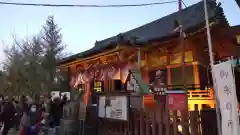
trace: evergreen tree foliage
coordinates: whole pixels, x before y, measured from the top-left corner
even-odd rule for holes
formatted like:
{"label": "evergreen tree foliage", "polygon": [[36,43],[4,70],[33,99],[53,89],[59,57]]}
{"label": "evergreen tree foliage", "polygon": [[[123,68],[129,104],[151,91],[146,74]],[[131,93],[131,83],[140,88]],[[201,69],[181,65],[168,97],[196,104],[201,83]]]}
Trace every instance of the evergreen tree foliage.
{"label": "evergreen tree foliage", "polygon": [[30,38],[22,39],[24,40],[17,40],[15,37],[13,43],[10,47],[5,49],[6,58],[3,64],[3,69],[0,73],[0,82],[1,92],[5,94],[14,95],[26,94],[31,95],[44,92],[49,92],[53,90],[62,91],[68,91],[68,74],[57,69],[56,67],[58,62],[64,56],[65,45],[63,45],[62,40],[61,30],[55,22],[53,16],[49,16],[46,21],[46,24],[42,26],[42,31],[38,34]]}

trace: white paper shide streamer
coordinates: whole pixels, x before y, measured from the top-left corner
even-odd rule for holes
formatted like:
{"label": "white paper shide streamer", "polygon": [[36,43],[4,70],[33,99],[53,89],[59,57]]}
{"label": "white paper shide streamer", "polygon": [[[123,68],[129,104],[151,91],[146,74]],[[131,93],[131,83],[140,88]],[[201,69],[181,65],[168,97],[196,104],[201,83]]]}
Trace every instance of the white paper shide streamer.
{"label": "white paper shide streamer", "polygon": [[225,63],[218,64],[213,66],[214,78],[216,83],[217,93],[216,93],[218,97],[220,105],[221,114],[222,130],[222,135],[239,135],[238,131],[239,126],[238,109],[237,97],[236,94],[235,81],[233,73],[232,65],[228,62],[223,62]]}

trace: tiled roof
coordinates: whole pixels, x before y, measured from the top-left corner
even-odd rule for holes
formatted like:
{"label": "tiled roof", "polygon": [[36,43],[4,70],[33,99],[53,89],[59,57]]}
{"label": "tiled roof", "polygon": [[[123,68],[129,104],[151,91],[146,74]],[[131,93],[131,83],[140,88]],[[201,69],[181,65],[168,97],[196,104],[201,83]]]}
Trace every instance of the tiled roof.
{"label": "tiled roof", "polygon": [[[62,64],[73,61],[80,58],[84,58],[103,51],[114,46],[117,44],[124,42],[128,42],[128,43],[134,40],[134,42],[138,45],[146,43],[150,41],[164,39],[177,34],[175,32],[174,34],[175,24],[178,19],[179,15],[181,15],[181,20],[179,21],[182,25],[185,31],[187,32],[197,27],[204,27],[205,22],[204,13],[204,8],[203,1],[188,7],[184,9],[180,12],[176,12],[161,18],[149,23],[137,28],[131,30],[120,34],[95,43],[94,47],[88,50],[66,58],[62,60],[59,64]],[[217,5],[215,1],[208,0],[207,4],[209,17],[209,20],[213,21],[217,21],[223,18],[225,19],[222,8]]]}
{"label": "tiled roof", "polygon": [[237,3],[240,8],[240,0],[236,0]]}
{"label": "tiled roof", "polygon": [[240,34],[240,25],[236,25],[238,26],[234,26],[230,27],[230,32],[235,35],[238,34]]}

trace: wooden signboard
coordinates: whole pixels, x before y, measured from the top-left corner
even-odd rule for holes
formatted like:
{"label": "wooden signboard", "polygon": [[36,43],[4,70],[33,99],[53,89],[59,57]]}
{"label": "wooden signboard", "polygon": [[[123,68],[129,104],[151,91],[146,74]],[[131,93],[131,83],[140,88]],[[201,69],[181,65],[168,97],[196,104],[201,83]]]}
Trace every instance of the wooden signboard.
{"label": "wooden signboard", "polygon": [[[177,53],[173,54],[170,58],[170,64],[180,64],[182,59],[181,57],[181,53]],[[193,56],[192,51],[188,51],[186,52],[185,53],[185,62],[192,62],[193,60]]]}
{"label": "wooden signboard", "polygon": [[149,57],[149,64],[150,62],[152,67],[157,67],[167,65],[167,56],[153,56],[155,55]]}

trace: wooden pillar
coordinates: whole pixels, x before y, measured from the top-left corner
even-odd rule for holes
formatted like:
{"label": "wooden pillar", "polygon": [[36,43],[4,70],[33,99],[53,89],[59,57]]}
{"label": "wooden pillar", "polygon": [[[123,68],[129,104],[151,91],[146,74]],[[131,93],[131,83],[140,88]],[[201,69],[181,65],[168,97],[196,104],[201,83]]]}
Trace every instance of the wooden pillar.
{"label": "wooden pillar", "polygon": [[172,89],[173,88],[169,86],[173,85],[171,83],[171,69],[168,65],[167,67],[167,77],[168,89]]}
{"label": "wooden pillar", "polygon": [[146,127],[142,126],[144,125],[144,115],[143,117],[144,113],[143,115],[143,109],[140,109],[140,129],[139,127],[140,131],[140,135],[144,135],[144,130],[142,129]]}
{"label": "wooden pillar", "polygon": [[199,73],[198,64],[197,62],[193,62],[193,70],[194,80],[194,84],[200,85],[200,77]]}
{"label": "wooden pillar", "polygon": [[149,84],[149,67],[148,58],[148,54],[146,53],[144,53],[145,63],[145,68],[146,66],[144,73],[145,71],[145,76],[144,77],[145,83]]}
{"label": "wooden pillar", "polygon": [[181,115],[182,113],[182,124],[183,122],[182,126],[183,130],[183,135],[189,135],[189,127],[188,112],[188,106],[187,108],[188,104],[188,96],[186,95],[185,99],[186,105],[186,109],[182,110]]}
{"label": "wooden pillar", "polygon": [[84,97],[84,102],[86,106],[88,103],[91,91],[91,81],[87,81],[87,84],[86,93]]}
{"label": "wooden pillar", "polygon": [[152,117],[151,116],[152,120],[152,127],[151,125],[152,131],[152,135],[156,135],[156,110],[152,112],[151,111]]}
{"label": "wooden pillar", "polygon": [[177,110],[173,110],[173,131],[174,135],[178,135],[178,130],[177,117]]}
{"label": "wooden pillar", "polygon": [[[139,123],[140,125],[139,121],[139,117],[138,119],[135,115],[134,118],[135,116],[135,121],[133,122],[135,122],[134,126],[135,124],[134,130],[135,130],[134,134],[135,133],[134,135],[139,135],[139,130],[140,128]],[[138,116],[138,115],[137,114],[137,116]]]}
{"label": "wooden pillar", "polygon": [[191,132],[192,130],[191,134],[194,135],[199,135],[198,130],[198,122],[197,124],[198,118],[197,119],[198,115],[198,111],[191,111],[190,114],[190,122]]}
{"label": "wooden pillar", "polygon": [[162,116],[165,116],[165,125],[166,135],[170,135],[170,118],[168,104],[168,100],[166,100],[165,109],[165,113],[164,111],[165,115]]}
{"label": "wooden pillar", "polygon": [[149,84],[149,71],[148,66],[146,69],[145,67],[144,75],[145,73],[144,78],[144,82],[147,84]]}
{"label": "wooden pillar", "polygon": [[161,103],[159,108],[158,109],[159,112],[157,116],[158,124],[159,128],[158,126],[158,133],[159,131],[158,135],[163,135],[163,104]]}
{"label": "wooden pillar", "polygon": [[71,68],[69,67],[67,67],[67,71],[68,77],[67,75],[68,87],[69,92],[71,89],[70,82],[71,84],[71,76],[72,78],[71,74],[72,76],[71,72]]}
{"label": "wooden pillar", "polygon": [[146,135],[150,135],[150,127],[151,119],[150,121],[148,114],[146,119],[145,117],[144,119],[146,131]]}

